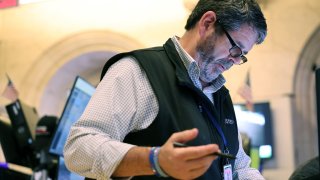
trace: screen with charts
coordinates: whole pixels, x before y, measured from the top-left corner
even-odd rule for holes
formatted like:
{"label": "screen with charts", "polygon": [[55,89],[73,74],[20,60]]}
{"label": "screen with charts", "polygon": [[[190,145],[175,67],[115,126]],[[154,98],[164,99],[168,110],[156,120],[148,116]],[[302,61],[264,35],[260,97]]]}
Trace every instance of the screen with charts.
{"label": "screen with charts", "polygon": [[241,134],[244,135],[250,139],[251,153],[257,153],[260,159],[269,159],[273,157],[273,137],[272,122],[270,106],[268,102],[264,102],[262,103],[255,103],[253,112],[247,110],[244,104],[240,104],[234,105],[237,121],[238,128]]}
{"label": "screen with charts", "polygon": [[91,97],[95,90],[95,87],[90,84],[86,81],[80,77],[78,76],[75,80],[74,84],[72,88],[69,96],[65,105],[63,112],[61,116],[53,138],[50,147],[49,152],[56,155],[63,156],[63,149],[69,133],[69,131],[72,125],[79,119],[83,112]]}

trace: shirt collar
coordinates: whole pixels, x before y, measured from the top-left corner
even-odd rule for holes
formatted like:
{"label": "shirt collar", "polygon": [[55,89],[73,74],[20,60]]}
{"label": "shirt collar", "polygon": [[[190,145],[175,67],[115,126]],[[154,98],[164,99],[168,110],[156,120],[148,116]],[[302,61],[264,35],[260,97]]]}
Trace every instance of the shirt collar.
{"label": "shirt collar", "polygon": [[182,47],[178,40],[180,38],[176,36],[174,36],[170,39],[172,40],[179,55],[182,60],[182,61],[188,72],[189,76],[193,82],[195,86],[201,90],[205,93],[213,93],[217,91],[224,85],[226,81],[222,74],[221,74],[215,79],[210,83],[210,85],[202,90],[202,86],[200,80],[199,81],[200,73],[200,69],[197,63]]}

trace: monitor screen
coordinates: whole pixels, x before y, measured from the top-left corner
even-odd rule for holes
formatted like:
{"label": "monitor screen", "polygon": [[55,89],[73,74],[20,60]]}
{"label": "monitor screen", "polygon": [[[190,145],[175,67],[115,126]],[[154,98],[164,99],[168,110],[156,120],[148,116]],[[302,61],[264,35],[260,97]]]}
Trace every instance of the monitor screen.
{"label": "monitor screen", "polygon": [[14,130],[12,129],[11,125],[6,123],[1,120],[0,121],[0,142],[4,156],[6,162],[30,167],[30,165],[28,162],[28,161],[30,154],[26,153],[27,152],[20,148],[14,134]]}
{"label": "monitor screen", "polygon": [[65,105],[63,112],[61,116],[53,138],[51,143],[50,146],[49,152],[56,155],[63,156],[63,149],[69,133],[69,131],[72,125],[79,119],[83,112],[86,106],[95,90],[95,87],[83,79],[78,76],[75,80],[74,84],[72,88],[69,96]]}
{"label": "monitor screen", "polygon": [[56,176],[58,180],[84,180],[85,178],[79,175],[68,170],[65,165],[64,159],[61,155],[58,160],[57,175],[58,176]]}
{"label": "monitor screen", "polygon": [[240,104],[234,105],[237,120],[238,128],[241,134],[245,135],[249,138],[250,142],[251,153],[258,153],[260,159],[268,159],[273,157],[273,139],[272,124],[271,113],[269,103],[255,103],[254,106],[254,111],[252,112],[247,110],[244,104]]}
{"label": "monitor screen", "polygon": [[11,126],[14,132],[15,138],[21,151],[32,151],[32,147],[34,143],[35,135],[35,130],[36,124],[38,120],[38,116],[36,111],[34,108],[23,103],[19,100],[16,100],[10,104],[6,105],[6,109],[11,122]]}

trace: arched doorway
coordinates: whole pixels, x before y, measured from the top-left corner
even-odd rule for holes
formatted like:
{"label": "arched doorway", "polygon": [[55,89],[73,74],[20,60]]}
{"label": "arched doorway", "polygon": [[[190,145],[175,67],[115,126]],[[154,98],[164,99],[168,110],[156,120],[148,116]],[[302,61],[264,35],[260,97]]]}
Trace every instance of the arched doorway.
{"label": "arched doorway", "polygon": [[295,164],[296,166],[303,163],[308,160],[318,155],[318,141],[316,113],[316,105],[315,82],[315,75],[314,71],[316,67],[320,67],[320,26],[318,26],[307,42],[300,55],[298,63],[295,71],[294,84],[293,112],[293,129],[295,152]]}
{"label": "arched doorway", "polygon": [[[127,36],[114,32],[108,31],[93,31],[89,32],[82,32],[68,37],[55,44],[46,51],[39,57],[28,71],[28,75],[23,79],[22,87],[24,90],[22,95],[25,97],[25,102],[35,105],[40,116],[47,114],[54,115],[59,115],[59,111],[61,104],[64,104],[67,89],[71,87],[76,75],[81,75],[92,83],[97,83],[102,67],[109,57],[119,52],[126,51],[143,47],[144,46],[137,41]],[[30,84],[36,84],[36,86],[30,86]]]}

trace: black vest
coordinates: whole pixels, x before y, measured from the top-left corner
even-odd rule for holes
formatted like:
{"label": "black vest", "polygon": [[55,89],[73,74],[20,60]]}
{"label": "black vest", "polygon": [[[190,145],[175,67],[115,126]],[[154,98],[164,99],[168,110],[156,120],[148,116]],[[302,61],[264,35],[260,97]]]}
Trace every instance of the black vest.
{"label": "black vest", "polygon": [[[124,142],[142,146],[162,146],[173,133],[197,127],[199,130],[199,135],[195,140],[188,142],[188,145],[200,145],[212,143],[218,144],[222,151],[224,148],[223,141],[217,130],[208,118],[206,113],[203,112],[203,108],[207,107],[221,127],[228,142],[228,148],[230,153],[236,155],[238,151],[239,144],[238,139],[238,133],[235,116],[231,99],[227,89],[223,87],[214,94],[214,106],[206,96],[197,88],[193,84],[180,57],[177,52],[172,41],[169,39],[163,47],[157,47],[118,54],[110,59],[106,64],[102,72],[102,79],[107,70],[113,63],[126,56],[133,56],[146,73],[152,88],[157,98],[159,106],[159,112],[156,118],[149,127],[140,131],[130,133],[125,137]],[[212,163],[210,168],[204,175],[199,178],[209,180],[223,178],[221,174],[225,160],[224,158],[219,158]],[[160,179],[155,176],[141,176],[139,177],[134,177],[134,179]],[[225,119],[230,119],[234,120],[234,124],[225,124]],[[234,166],[234,160],[229,160],[233,168]]]}

